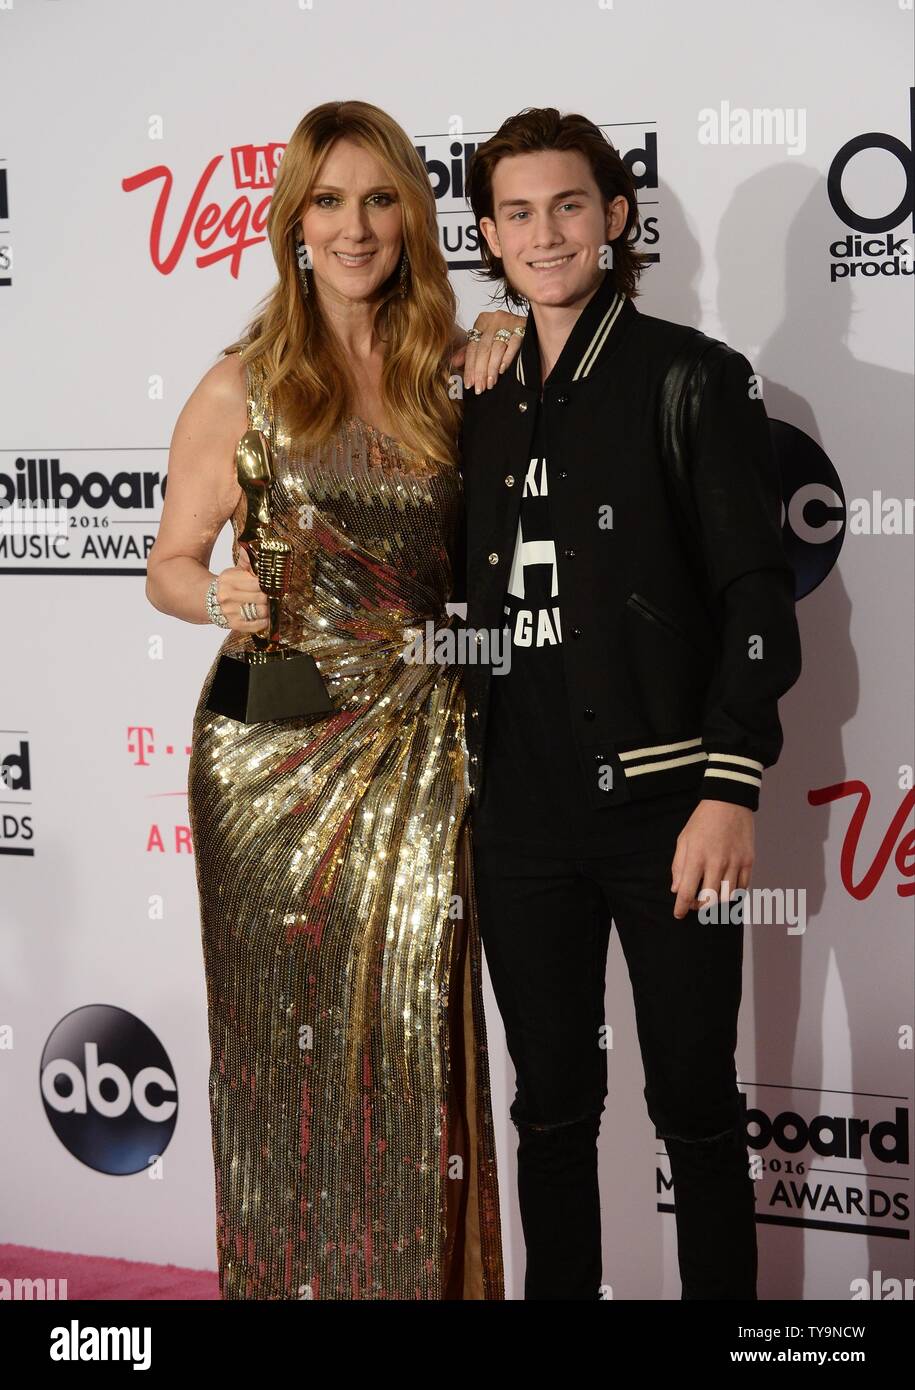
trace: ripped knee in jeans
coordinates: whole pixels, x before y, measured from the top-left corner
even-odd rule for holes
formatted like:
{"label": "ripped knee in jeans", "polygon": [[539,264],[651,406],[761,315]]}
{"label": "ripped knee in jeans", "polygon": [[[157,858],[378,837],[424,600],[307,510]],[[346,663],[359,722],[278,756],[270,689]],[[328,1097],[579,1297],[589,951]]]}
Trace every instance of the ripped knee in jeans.
{"label": "ripped knee in jeans", "polygon": [[690,1144],[706,1144],[732,1136],[739,1139],[741,1131],[741,1125],[733,1125],[724,1130],[711,1135],[687,1136],[663,1132],[656,1128],[657,1137],[666,1141],[671,1140],[678,1142]]}
{"label": "ripped knee in jeans", "polygon": [[545,1123],[528,1121],[512,1116],[512,1120],[516,1128],[534,1132],[549,1132],[588,1122],[596,1122],[599,1127],[603,1109],[603,1105],[598,1109],[587,1112],[571,1119]]}

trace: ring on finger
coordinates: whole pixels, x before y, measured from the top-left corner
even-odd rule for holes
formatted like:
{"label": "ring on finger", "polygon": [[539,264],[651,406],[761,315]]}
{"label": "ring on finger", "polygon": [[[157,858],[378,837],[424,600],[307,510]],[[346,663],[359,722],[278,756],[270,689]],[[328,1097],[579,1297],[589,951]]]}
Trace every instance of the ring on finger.
{"label": "ring on finger", "polygon": [[247,602],[241,605],[241,616],[247,621],[255,621],[257,618],[257,605],[253,602]]}
{"label": "ring on finger", "polygon": [[505,342],[505,343],[509,342],[512,335],[510,331],[505,328],[501,328],[495,332],[494,337],[495,341]]}
{"label": "ring on finger", "polygon": [[470,342],[475,343],[480,341],[482,337],[482,333],[476,328],[472,328],[467,331],[467,341]]}

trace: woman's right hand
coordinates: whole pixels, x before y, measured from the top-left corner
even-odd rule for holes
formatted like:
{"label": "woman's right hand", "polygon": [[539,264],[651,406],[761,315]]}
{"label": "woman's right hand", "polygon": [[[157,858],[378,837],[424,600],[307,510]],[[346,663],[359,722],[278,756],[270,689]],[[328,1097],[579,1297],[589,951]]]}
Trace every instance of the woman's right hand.
{"label": "woman's right hand", "polygon": [[[244,632],[254,632],[261,631],[269,626],[267,597],[260,588],[258,580],[251,567],[247,550],[242,547],[239,551],[239,564],[225,569],[218,574],[216,595],[219,606],[231,629]],[[256,620],[246,620],[241,614],[241,604],[256,603],[258,616]]]}

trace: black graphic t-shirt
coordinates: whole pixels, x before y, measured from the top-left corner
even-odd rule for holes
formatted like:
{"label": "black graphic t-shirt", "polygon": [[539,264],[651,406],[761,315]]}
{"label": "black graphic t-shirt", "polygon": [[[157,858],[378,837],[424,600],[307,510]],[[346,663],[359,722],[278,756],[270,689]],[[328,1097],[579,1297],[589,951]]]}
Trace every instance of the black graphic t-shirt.
{"label": "black graphic t-shirt", "polygon": [[511,659],[509,672],[492,675],[487,729],[485,787],[474,821],[474,837],[481,843],[506,843],[575,852],[588,840],[599,842],[607,821],[600,819],[609,808],[594,808],[587,804],[582,770],[572,734],[562,655],[562,610],[549,498],[550,464],[545,456],[542,412],[538,411],[532,450],[523,479],[518,530],[504,604],[505,621],[510,633]]}
{"label": "black graphic t-shirt", "polygon": [[482,796],[474,814],[474,840],[479,847],[500,847],[555,855],[595,857],[617,850],[670,809],[681,812],[684,824],[696,800],[693,791],[668,793],[639,801],[595,806],[588,800],[585,778],[573,736],[563,661],[562,597],[560,593],[549,494],[551,469],[559,466],[545,457],[542,412],[538,410],[530,460],[526,464],[514,553],[504,603],[505,621],[511,637],[511,659],[509,671],[492,675],[485,751],[486,767]]}

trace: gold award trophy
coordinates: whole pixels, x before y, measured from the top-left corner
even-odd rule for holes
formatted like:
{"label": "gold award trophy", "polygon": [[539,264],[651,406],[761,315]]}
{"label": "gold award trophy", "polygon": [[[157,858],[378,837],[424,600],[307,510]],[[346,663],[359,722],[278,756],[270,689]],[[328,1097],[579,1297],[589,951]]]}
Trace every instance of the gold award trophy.
{"label": "gold award trophy", "polygon": [[224,653],[218,662],[206,708],[240,722],[257,723],[296,717],[327,714],[334,709],[314,658],[309,654],[286,645],[280,637],[281,603],[291,578],[292,546],[269,536],[271,520],[269,492],[274,480],[270,446],[260,430],[248,430],[237,444],[235,459],[237,477],[247,499],[247,515],[237,543],[245,549],[261,589],[268,599],[268,628],[251,634],[255,649],[234,654]]}

